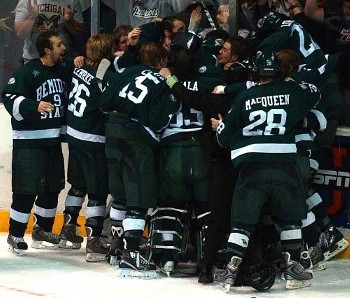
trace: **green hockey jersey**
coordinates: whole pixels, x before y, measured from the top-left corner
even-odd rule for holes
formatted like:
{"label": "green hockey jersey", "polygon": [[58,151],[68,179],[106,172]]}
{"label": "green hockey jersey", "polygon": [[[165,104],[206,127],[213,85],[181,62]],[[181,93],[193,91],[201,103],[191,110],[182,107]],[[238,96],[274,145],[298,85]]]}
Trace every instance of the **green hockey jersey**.
{"label": "green hockey jersey", "polygon": [[235,62],[229,69],[224,69],[224,67],[220,65],[217,66],[213,65],[204,65],[200,67],[199,67],[198,71],[202,77],[203,76],[223,80],[224,84],[230,85],[248,80],[249,73],[249,69],[245,67],[245,65],[239,62]]}
{"label": "green hockey jersey", "polygon": [[[104,112],[112,112],[127,115],[131,120],[125,122],[125,118],[121,117],[125,125],[137,129],[139,134],[141,134],[151,142],[159,142],[161,134],[166,127],[173,116],[179,109],[179,104],[171,93],[169,88],[161,76],[156,69],[143,65],[136,65],[124,69],[123,71],[116,74],[110,84],[103,93],[101,107]],[[109,124],[113,124],[113,121],[119,121],[115,114],[111,116],[107,124],[107,134]],[[113,137],[120,138],[128,138],[124,133],[119,134],[115,129]],[[133,125],[130,121],[134,122]]]}
{"label": "green hockey jersey", "polygon": [[294,21],[290,20],[284,20],[279,30],[263,40],[258,46],[258,50],[263,52],[263,53],[272,51],[276,52],[287,49],[293,50],[298,52],[300,57],[300,64],[305,64],[311,68],[316,69],[327,63],[326,57],[323,52],[318,45],[312,38],[308,32],[298,23]]}
{"label": "green hockey jersey", "polygon": [[[105,138],[105,123],[107,119],[107,114],[102,112],[100,108],[100,101],[102,92],[97,84],[96,75],[97,68],[92,68],[85,63],[82,68],[75,68],[73,72],[72,82],[70,88],[68,103],[67,120],[67,141],[68,143],[85,150],[91,150],[93,151],[104,150]],[[102,87],[106,87],[107,82],[112,77],[113,72],[107,70],[103,78]]]}
{"label": "green hockey jersey", "polygon": [[[204,126],[205,120],[202,111],[200,111],[182,104],[180,104],[180,109],[172,119],[169,124],[169,125],[164,131],[162,137],[162,142],[171,142],[179,140],[185,140],[190,139],[192,135],[202,131]],[[197,75],[196,77],[190,80],[185,80],[181,82],[188,90],[196,91],[202,94],[211,93],[215,86],[224,84],[221,80]],[[182,101],[178,97],[177,100]]]}
{"label": "green hockey jersey", "polygon": [[[61,126],[64,124],[67,101],[67,84],[70,80],[71,76],[70,68],[62,64],[51,67],[46,66],[38,59],[32,60],[18,69],[9,80],[2,93],[2,97],[6,110],[10,113],[13,132],[13,146],[22,148],[29,147],[51,146],[60,143]],[[38,106],[40,101],[51,102],[55,106],[53,111],[46,115],[42,114],[38,112]]]}
{"label": "green hockey jersey", "polygon": [[269,162],[274,161],[291,161],[296,158],[296,154],[295,135],[301,125],[303,118],[320,99],[320,92],[314,85],[305,83],[300,84],[293,81],[278,81],[278,80],[265,85],[258,85],[251,88],[240,93],[235,100],[234,104],[228,114],[224,117],[217,130],[217,137],[220,144],[224,147],[231,148],[231,158],[235,166],[239,166],[242,162],[249,161]]}

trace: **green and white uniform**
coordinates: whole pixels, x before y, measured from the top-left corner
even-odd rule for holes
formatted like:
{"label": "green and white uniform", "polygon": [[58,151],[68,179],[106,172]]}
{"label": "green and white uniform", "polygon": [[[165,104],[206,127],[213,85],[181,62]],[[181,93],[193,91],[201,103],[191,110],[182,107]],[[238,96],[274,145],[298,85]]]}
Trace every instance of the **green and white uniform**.
{"label": "green and white uniform", "polygon": [[260,219],[262,209],[266,203],[269,207],[269,214],[277,217],[281,230],[280,237],[283,249],[291,255],[292,260],[299,261],[300,259],[302,238],[300,229],[302,221],[306,217],[307,211],[306,197],[301,176],[297,162],[297,149],[295,143],[295,135],[298,127],[302,125],[303,116],[320,100],[320,92],[314,85],[306,84],[299,84],[293,81],[282,81],[276,80],[269,83],[255,86],[240,93],[237,97],[231,109],[219,125],[217,129],[217,136],[220,144],[231,149],[231,157],[233,164],[239,169],[239,176],[235,186],[231,208],[231,232],[228,239],[226,257],[228,261],[234,256],[243,257],[246,251],[250,237]]}
{"label": "green and white uniform", "polygon": [[116,201],[127,202],[127,205],[145,208],[154,207],[157,202],[157,194],[158,186],[156,175],[154,150],[158,147],[161,134],[179,108],[179,104],[175,100],[165,82],[156,69],[143,65],[138,65],[127,68],[122,72],[116,74],[111,84],[103,94],[102,103],[102,110],[109,113],[109,118],[106,125],[106,154],[109,162],[110,191]]}
{"label": "green and white uniform", "polygon": [[300,57],[300,64],[307,64],[309,68],[315,69],[319,68],[327,62],[326,58],[323,52],[318,45],[312,38],[308,32],[298,23],[294,21],[288,20],[282,21],[281,27],[278,31],[263,40],[258,46],[258,50],[264,53],[273,51],[276,52],[287,49],[297,51]]}
{"label": "green and white uniform", "polygon": [[[295,143],[295,135],[304,116],[320,100],[320,93],[314,85],[304,83],[300,84],[292,81],[275,81],[265,85],[258,85],[240,93],[237,97],[233,106],[229,112],[223,119],[217,130],[218,141],[222,146],[231,148],[231,158],[234,165],[239,168],[244,175],[240,175],[234,195],[232,212],[232,220],[236,222],[245,221],[251,224],[257,223],[262,205],[270,195],[274,207],[279,206],[282,197],[278,195],[271,190],[273,183],[278,181],[278,187],[280,192],[285,188],[283,197],[285,201],[293,202],[293,208],[280,212],[288,220],[302,219],[306,216],[305,196],[296,164],[297,150]],[[247,205],[252,206],[259,206],[253,216],[244,219]],[[255,192],[251,190],[252,182],[256,183],[259,176],[259,186],[264,190]],[[286,197],[290,190],[294,191],[293,195]],[[269,186],[270,190],[264,189]]]}
{"label": "green and white uniform", "polygon": [[[64,123],[67,103],[66,83],[70,81],[70,70],[62,64],[50,67],[43,64],[40,59],[28,61],[29,62],[17,70],[9,80],[3,91],[2,96],[5,107],[11,116],[11,120],[13,132],[12,186],[13,195],[10,214],[10,234],[23,237],[31,210],[35,201],[34,210],[38,225],[46,231],[51,231],[56,211],[58,195],[65,185],[63,156],[61,148],[61,128]],[[46,115],[38,112],[38,107],[41,100],[54,104],[54,109]]]}
{"label": "green and white uniform", "polygon": [[[61,150],[61,128],[64,123],[65,113],[67,101],[66,94],[66,87],[69,76],[68,69],[61,65],[50,67],[43,65],[40,60],[33,60],[17,70],[9,80],[4,89],[2,96],[5,107],[12,117],[11,120],[13,132],[13,146],[14,150],[13,169],[13,183],[12,187],[14,192],[36,194],[42,192],[45,186],[52,191],[59,191],[64,188],[64,175],[63,158]],[[37,111],[40,100],[54,103],[54,110],[47,115],[42,114]],[[26,158],[19,158],[24,155],[19,153],[20,149],[39,148],[47,152],[47,154],[32,152],[33,156],[26,156]],[[42,155],[42,159],[33,159]],[[53,150],[54,156],[48,152]],[[48,156],[51,158],[50,162]],[[47,168],[49,162],[50,166]]]}
{"label": "green and white uniform", "polygon": [[[210,161],[205,145],[205,139],[210,137],[207,128],[205,131],[204,124],[210,121],[205,121],[203,113],[186,105],[181,102],[180,109],[172,119],[169,125],[164,131],[162,137],[162,146],[160,162],[160,166],[162,186],[163,192],[162,197],[166,197],[169,205],[169,201],[182,202],[186,203],[192,199],[201,202],[207,201],[209,167]],[[198,76],[191,80],[184,80],[182,83],[187,89],[204,94],[209,93],[213,90],[215,86],[222,84],[221,80]]]}
{"label": "green and white uniform", "polygon": [[[328,121],[327,128],[323,132],[317,131],[316,141],[319,147],[326,147],[331,146],[339,120],[343,104],[338,82],[338,80],[335,74],[335,69],[340,55],[325,55],[324,53],[306,30],[301,25],[294,21],[287,20],[282,22],[281,28],[276,32],[265,39],[259,44],[258,50],[265,52],[273,51],[277,52],[281,50],[288,49],[298,52],[300,59],[300,69],[304,68],[301,72],[293,72],[292,77],[299,81],[304,81],[316,84],[319,87],[322,94],[322,99],[319,105],[319,109],[324,113]],[[309,74],[305,75],[305,68],[309,68],[313,71]],[[316,73],[315,76],[312,72]]]}
{"label": "green and white uniform", "polygon": [[[58,65],[51,67],[45,66],[39,59],[33,61],[29,64],[19,68],[9,80],[3,91],[2,97],[5,107],[12,117],[11,121],[13,130],[13,142],[14,148],[39,147],[46,147],[60,144],[61,127],[64,123],[65,111],[67,102],[66,93],[66,86],[70,76],[68,67]],[[54,110],[47,115],[40,114],[37,110],[40,101],[47,101],[55,105]]]}
{"label": "green and white uniform", "polygon": [[[99,87],[95,76],[97,69],[84,64],[83,68],[74,68],[68,103],[67,122],[67,141],[69,145],[68,182],[73,186],[83,192],[92,194],[105,196],[109,193],[108,186],[108,179],[107,160],[105,154],[105,123],[107,119],[107,115],[100,110],[100,101],[102,92]],[[111,76],[112,72],[107,71],[102,82],[102,88],[106,87],[106,83]]]}

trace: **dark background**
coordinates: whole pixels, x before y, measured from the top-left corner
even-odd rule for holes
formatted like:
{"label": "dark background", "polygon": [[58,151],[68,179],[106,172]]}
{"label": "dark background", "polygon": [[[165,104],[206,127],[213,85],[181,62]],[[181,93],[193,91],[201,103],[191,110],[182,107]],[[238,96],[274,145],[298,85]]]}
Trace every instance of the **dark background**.
{"label": "dark background", "polygon": [[[0,29],[0,95],[4,86],[7,82],[14,70],[20,66],[20,62],[19,61],[22,55],[23,41],[18,38],[14,32],[8,32]],[[14,14],[11,14],[18,2],[18,0],[0,0],[0,19],[10,16],[10,19],[6,23],[8,27],[13,28],[14,18]],[[0,96],[0,102],[2,101]]]}

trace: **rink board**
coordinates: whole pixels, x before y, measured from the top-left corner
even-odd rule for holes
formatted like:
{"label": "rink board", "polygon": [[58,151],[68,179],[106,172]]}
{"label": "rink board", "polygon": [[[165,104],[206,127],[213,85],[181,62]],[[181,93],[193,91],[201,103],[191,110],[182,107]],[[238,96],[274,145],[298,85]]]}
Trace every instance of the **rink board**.
{"label": "rink board", "polygon": [[314,180],[314,186],[321,196],[326,206],[326,210],[332,223],[337,227],[350,228],[350,128],[346,127],[338,127],[332,148],[325,152],[319,162],[319,169]]}

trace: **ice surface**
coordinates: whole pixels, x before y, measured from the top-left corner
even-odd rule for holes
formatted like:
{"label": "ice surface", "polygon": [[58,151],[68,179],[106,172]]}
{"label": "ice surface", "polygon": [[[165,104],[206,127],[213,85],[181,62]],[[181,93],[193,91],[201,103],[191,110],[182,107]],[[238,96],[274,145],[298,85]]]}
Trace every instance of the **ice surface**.
{"label": "ice surface", "polygon": [[[79,297],[88,298],[126,298],[130,297],[145,298],[185,298],[189,297],[194,298],[247,297],[251,298],[256,297],[304,297],[308,298],[337,297],[350,297],[350,260],[338,259],[326,262],[327,270],[320,272],[315,272],[315,276],[311,287],[297,290],[285,290],[283,281],[278,279],[273,287],[265,294],[248,287],[232,288],[228,294],[221,291],[217,283],[205,286],[198,283],[196,277],[184,278],[169,278],[159,275],[159,279],[151,280],[142,280],[122,278],[117,277],[116,268],[111,266],[107,263],[86,263],[85,258],[85,249],[75,250],[36,250],[29,247],[25,256],[19,257],[9,252],[6,240],[7,234],[0,233],[0,298],[40,297],[61,298]],[[31,241],[30,235],[26,235],[25,239],[30,246]]]}

